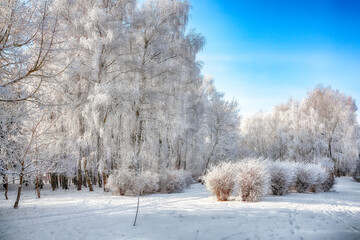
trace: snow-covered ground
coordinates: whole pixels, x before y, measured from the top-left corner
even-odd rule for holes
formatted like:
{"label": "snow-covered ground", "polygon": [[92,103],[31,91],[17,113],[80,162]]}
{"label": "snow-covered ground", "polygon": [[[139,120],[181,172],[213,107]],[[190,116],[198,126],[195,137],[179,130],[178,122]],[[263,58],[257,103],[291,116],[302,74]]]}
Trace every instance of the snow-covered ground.
{"label": "snow-covered ground", "polygon": [[136,198],[113,196],[109,193],[105,193],[95,186],[95,192],[69,190],[43,191],[41,199],[37,199],[33,190],[24,190],[20,204],[20,208],[16,210],[12,209],[16,194],[15,190],[9,193],[10,200],[0,200],[0,239],[29,239],[33,240],[44,239],[162,239],[294,239],[360,239],[360,183],[353,182],[351,178],[338,178],[334,192],[310,194],[302,194],[294,193],[283,196],[268,196],[256,203],[247,203],[235,200],[226,202],[218,202],[210,196],[203,185],[197,184],[193,185],[183,193],[173,194],[157,194],[141,197],[141,204],[137,227],[132,226],[136,205]]}

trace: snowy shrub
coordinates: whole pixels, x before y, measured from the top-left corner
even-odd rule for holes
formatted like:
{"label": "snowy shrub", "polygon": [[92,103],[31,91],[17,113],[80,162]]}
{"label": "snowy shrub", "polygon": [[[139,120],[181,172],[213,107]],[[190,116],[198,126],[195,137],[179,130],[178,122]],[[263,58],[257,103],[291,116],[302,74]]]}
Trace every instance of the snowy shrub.
{"label": "snowy shrub", "polygon": [[206,183],[206,187],[210,192],[216,196],[218,201],[227,201],[230,196],[235,184],[234,176],[234,164],[228,163],[221,163],[221,164],[211,167],[207,174],[203,177],[203,179]]}
{"label": "snowy shrub", "polygon": [[181,192],[183,189],[192,183],[192,179],[190,174],[181,170],[167,170],[160,174],[150,171],[143,171],[140,173],[140,177],[139,181],[135,171],[131,170],[118,170],[110,175],[106,188],[112,192],[116,195],[137,195],[139,189],[141,195],[154,193],[159,191],[165,193]]}
{"label": "snowy shrub", "polygon": [[[141,195],[154,193],[158,191],[159,189],[159,175],[156,173],[149,171],[142,171],[140,177],[140,187]],[[137,186],[135,186],[136,188],[137,191]]]}
{"label": "snowy shrub", "polygon": [[308,164],[309,170],[313,177],[312,176],[313,181],[310,187],[310,192],[318,192],[323,191],[323,184],[326,180],[328,176],[327,173],[323,167],[319,164]]}
{"label": "snowy shrub", "polygon": [[248,201],[252,202],[257,201],[268,192],[269,186],[269,174],[267,168],[267,163],[260,159],[247,159],[236,164],[237,166],[236,182],[238,183],[239,191],[242,201]]}
{"label": "snowy shrub", "polygon": [[332,187],[334,183],[334,178],[331,173],[327,172],[320,164],[311,164],[299,163],[296,170],[295,185],[295,190],[300,193],[312,192],[325,191],[329,191]]}
{"label": "snowy shrub", "polygon": [[358,161],[357,162],[355,169],[353,173],[353,179],[358,182],[360,182],[360,160]]}
{"label": "snowy shrub", "polygon": [[284,195],[288,192],[289,188],[293,181],[295,174],[294,164],[293,164],[289,162],[281,162],[277,161],[269,164],[270,182],[270,188],[272,192],[272,194],[277,195]]}
{"label": "snowy shrub", "polygon": [[326,177],[325,181],[321,184],[321,187],[324,192],[330,191],[335,183],[335,177],[333,173],[331,172],[333,171],[326,171]]}
{"label": "snowy shrub", "polygon": [[326,157],[321,157],[323,158],[318,158],[314,159],[314,161],[312,162],[320,164],[324,169],[328,171],[332,171],[334,168],[334,164],[332,160],[330,158]]}
{"label": "snowy shrub", "polygon": [[296,172],[295,183],[295,190],[300,193],[304,193],[308,192],[315,181],[313,174],[311,170],[311,166],[307,164],[303,163],[299,163],[297,166]]}
{"label": "snowy shrub", "polygon": [[189,180],[186,180],[188,177],[187,173],[182,170],[166,170],[160,174],[159,179],[160,192],[166,193],[170,193],[179,192],[183,191],[186,186],[188,186],[188,184]]}
{"label": "snowy shrub", "polygon": [[133,194],[136,177],[136,173],[133,171],[120,169],[122,170],[118,170],[110,175],[107,183],[106,184],[106,189],[110,190],[114,195],[129,195]]}
{"label": "snowy shrub", "polygon": [[150,171],[144,171],[140,173],[140,181],[138,181],[137,175],[135,171],[126,169],[118,170],[109,176],[108,183],[107,181],[106,188],[109,190],[115,195],[137,195],[139,186],[141,195],[153,193],[159,190],[159,179],[158,174]]}

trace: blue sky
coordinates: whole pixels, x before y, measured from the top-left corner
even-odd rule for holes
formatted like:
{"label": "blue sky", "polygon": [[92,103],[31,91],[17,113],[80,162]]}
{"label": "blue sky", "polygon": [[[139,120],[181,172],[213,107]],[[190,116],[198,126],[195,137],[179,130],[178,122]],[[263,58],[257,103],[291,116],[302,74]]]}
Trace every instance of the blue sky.
{"label": "blue sky", "polygon": [[189,23],[189,28],[194,28],[206,37],[207,43],[203,51],[199,55],[197,59],[205,63],[201,73],[213,75],[215,84],[219,91],[224,92],[227,99],[235,98],[239,103],[242,115],[244,115],[262,110],[266,111],[271,110],[274,105],[286,101],[290,97],[297,99],[304,98],[309,90],[320,84],[324,86],[329,86],[355,98],[360,107],[360,1],[338,0],[317,1],[299,0],[240,0],[236,1],[222,0],[192,0],[191,17]]}

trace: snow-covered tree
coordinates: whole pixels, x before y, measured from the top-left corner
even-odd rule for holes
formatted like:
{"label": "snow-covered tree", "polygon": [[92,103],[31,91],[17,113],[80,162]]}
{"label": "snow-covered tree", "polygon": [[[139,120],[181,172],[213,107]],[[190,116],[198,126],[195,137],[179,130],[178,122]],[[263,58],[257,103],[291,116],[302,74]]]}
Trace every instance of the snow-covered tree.
{"label": "snow-covered tree", "polygon": [[[57,16],[55,12],[51,10],[49,6],[52,1],[44,0],[31,0],[27,1],[17,0],[8,1],[2,2],[0,6],[0,13],[1,17],[0,26],[0,101],[6,102],[30,100],[36,100],[38,92],[43,83],[56,74],[54,70],[50,68],[49,64],[53,59],[54,53],[58,48],[58,44],[56,40],[57,34]],[[14,92],[14,87],[18,90]]]}
{"label": "snow-covered tree", "polygon": [[312,135],[315,140],[319,141],[322,145],[318,150],[317,154],[324,155],[328,157],[334,164],[334,171],[338,176],[346,173],[350,173],[354,167],[354,164],[358,156],[358,141],[356,133],[359,126],[356,119],[356,115],[357,107],[353,98],[345,95],[337,90],[333,90],[330,88],[317,87],[313,91],[309,93],[303,104],[302,112],[310,115]]}
{"label": "snow-covered tree", "polygon": [[328,168],[332,167],[335,174],[338,175],[348,174],[352,172],[359,152],[358,146],[359,140],[358,132],[359,128],[356,118],[357,106],[352,98],[330,88],[317,87],[312,91],[310,91],[307,97],[300,102],[291,100],[285,104],[277,105],[272,112],[264,113],[259,113],[245,118],[241,123],[242,142],[241,146],[242,152],[248,155],[262,156],[266,158],[321,163],[324,167]]}
{"label": "snow-covered tree", "polygon": [[237,160],[239,156],[238,154],[239,134],[239,124],[240,122],[238,105],[236,101],[229,102],[223,99],[224,95],[216,91],[213,84],[213,79],[210,77],[205,77],[204,81],[207,98],[208,98],[207,107],[205,115],[206,119],[205,125],[205,129],[207,133],[206,140],[205,161],[205,169],[209,168],[209,164],[215,164],[222,161],[229,160]]}

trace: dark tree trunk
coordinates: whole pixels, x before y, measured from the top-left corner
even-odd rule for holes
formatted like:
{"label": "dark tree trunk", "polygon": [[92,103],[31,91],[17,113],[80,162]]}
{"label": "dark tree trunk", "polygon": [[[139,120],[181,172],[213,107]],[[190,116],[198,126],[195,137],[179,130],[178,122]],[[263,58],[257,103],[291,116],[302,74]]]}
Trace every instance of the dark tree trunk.
{"label": "dark tree trunk", "polygon": [[[85,160],[84,158],[84,164],[85,176],[86,182],[89,187],[89,191],[93,191],[92,185],[91,182],[91,177],[89,173],[89,170],[87,168],[87,161],[86,156],[84,156]],[[84,182],[85,184],[85,181]]]}
{"label": "dark tree trunk", "polygon": [[51,182],[52,191],[55,191],[56,187],[56,174],[52,173],[51,174],[51,178],[50,176]]}
{"label": "dark tree trunk", "polygon": [[102,182],[100,172],[98,172],[98,183],[99,187],[102,187]]}
{"label": "dark tree trunk", "polygon": [[73,183],[76,187],[77,185],[77,177],[75,177],[77,176],[73,177]]}
{"label": "dark tree trunk", "polygon": [[104,191],[106,191],[105,187],[106,183],[106,176],[105,172],[102,173],[103,181]]}
{"label": "dark tree trunk", "polygon": [[62,189],[67,189],[65,187],[67,184],[67,178],[62,174],[58,177],[60,177],[60,185]]}
{"label": "dark tree trunk", "polygon": [[58,174],[60,188],[64,189],[63,188],[63,176],[61,173],[59,176]]}
{"label": "dark tree trunk", "polygon": [[63,177],[63,189],[68,190],[68,178],[64,176]]}
{"label": "dark tree trunk", "polygon": [[82,174],[81,165],[81,161],[80,159],[78,165],[78,169],[77,184],[77,190],[81,190],[82,186]]}
{"label": "dark tree trunk", "polygon": [[4,177],[5,183],[4,184],[5,194],[4,192],[5,198],[7,201],[8,199],[8,195],[7,197],[8,189],[8,178],[6,177]]}
{"label": "dark tree trunk", "polygon": [[82,179],[83,185],[83,186],[87,188],[87,182],[86,173],[86,169],[85,172],[85,176],[83,176],[83,181]]}
{"label": "dark tree trunk", "polygon": [[19,207],[19,203],[21,194],[23,179],[23,173],[24,169],[22,169],[20,175],[20,181],[18,189],[17,196],[14,206],[15,210],[16,209]]}
{"label": "dark tree trunk", "polygon": [[65,176],[62,174],[59,175],[60,188],[63,189],[64,189],[65,179],[64,180]]}
{"label": "dark tree trunk", "polygon": [[56,172],[55,177],[55,184],[56,188],[59,188],[59,176]]}
{"label": "dark tree trunk", "polygon": [[40,198],[40,191],[39,182],[39,178],[40,177],[36,176],[36,189],[38,198]]}
{"label": "dark tree trunk", "polygon": [[96,185],[96,175],[92,172],[90,172],[92,181],[92,185]]}

